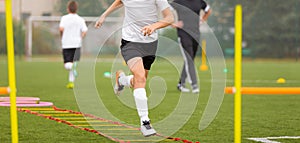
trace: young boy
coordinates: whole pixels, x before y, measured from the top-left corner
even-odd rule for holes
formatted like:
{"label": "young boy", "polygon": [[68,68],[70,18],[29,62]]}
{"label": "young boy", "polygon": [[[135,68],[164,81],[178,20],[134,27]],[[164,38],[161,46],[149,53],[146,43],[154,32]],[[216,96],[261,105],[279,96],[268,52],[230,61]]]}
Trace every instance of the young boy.
{"label": "young boy", "polygon": [[61,39],[62,45],[62,52],[64,61],[64,65],[65,69],[69,71],[69,83],[67,84],[67,88],[71,88],[71,90],[74,86],[73,82],[75,81],[75,77],[77,76],[77,73],[75,69],[76,67],[77,61],[79,61],[80,57],[80,49],[82,45],[82,38],[85,36],[88,29],[86,25],[85,20],[78,15],[76,13],[78,6],[77,2],[73,1],[69,1],[67,7],[68,14],[63,16],[60,21],[59,28],[61,37],[63,38]]}
{"label": "young boy", "polygon": [[[140,118],[141,126],[141,132],[145,137],[155,135],[156,131],[152,127],[150,124],[150,120],[148,116],[148,108],[146,92],[145,88],[146,84],[146,79],[152,63],[154,62],[157,48],[157,44],[158,36],[156,30],[167,26],[173,23],[174,19],[167,0],[115,0],[109,8],[102,14],[97,22],[96,21],[95,27],[98,28],[102,25],[108,15],[115,10],[123,6],[125,7],[125,16],[122,30],[121,53],[129,68],[133,75],[127,77],[123,71],[118,71],[116,74],[116,84],[114,89],[116,94],[118,94],[123,90],[125,86],[134,88],[133,94],[135,101],[138,114]],[[163,16],[162,20],[158,21],[158,12],[161,12]]]}

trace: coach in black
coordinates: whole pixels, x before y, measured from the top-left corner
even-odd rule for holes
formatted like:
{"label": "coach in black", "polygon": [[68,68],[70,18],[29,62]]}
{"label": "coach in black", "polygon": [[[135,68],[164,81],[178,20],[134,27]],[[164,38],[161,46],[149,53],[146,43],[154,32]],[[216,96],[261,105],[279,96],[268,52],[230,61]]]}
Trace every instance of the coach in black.
{"label": "coach in black", "polygon": [[[178,90],[182,92],[190,92],[190,89],[186,88],[185,83],[187,79],[192,87],[192,93],[199,93],[199,85],[198,87],[196,72],[194,64],[194,59],[199,46],[200,35],[199,26],[201,22],[206,21],[211,13],[211,9],[209,5],[203,0],[174,0],[171,4],[177,12],[178,16],[178,22],[173,25],[177,28],[178,39],[184,59],[184,64],[179,82],[177,86]],[[204,11],[204,15],[201,18],[200,16],[201,9]]]}

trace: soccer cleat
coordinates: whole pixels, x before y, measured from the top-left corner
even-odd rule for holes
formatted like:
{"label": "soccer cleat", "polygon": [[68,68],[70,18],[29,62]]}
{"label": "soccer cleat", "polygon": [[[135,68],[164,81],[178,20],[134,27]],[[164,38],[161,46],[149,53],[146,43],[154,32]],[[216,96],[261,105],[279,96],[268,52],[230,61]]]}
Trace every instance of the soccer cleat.
{"label": "soccer cleat", "polygon": [[74,83],[73,82],[69,82],[66,86],[66,88],[71,89],[75,88],[74,87]]}
{"label": "soccer cleat", "polygon": [[152,127],[150,123],[150,121],[142,121],[143,123],[143,125],[141,125],[141,129],[140,129],[143,135],[146,137],[152,136],[156,134],[156,132]]}
{"label": "soccer cleat", "polygon": [[117,95],[119,95],[124,88],[124,85],[121,85],[119,81],[119,80],[121,76],[125,76],[125,73],[121,70],[120,70],[116,72],[116,82],[114,88],[114,93]]}
{"label": "soccer cleat", "polygon": [[184,87],[183,85],[179,84],[178,83],[177,88],[178,90],[182,92],[190,92],[190,89]]}

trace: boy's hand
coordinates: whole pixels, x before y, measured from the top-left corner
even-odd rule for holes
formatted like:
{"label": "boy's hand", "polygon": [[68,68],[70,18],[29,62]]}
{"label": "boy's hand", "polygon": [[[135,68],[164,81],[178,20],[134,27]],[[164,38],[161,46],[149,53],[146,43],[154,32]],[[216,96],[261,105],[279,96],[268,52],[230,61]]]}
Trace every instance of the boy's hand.
{"label": "boy's hand", "polygon": [[177,22],[172,24],[172,27],[175,28],[183,28],[184,24],[183,21],[179,21]]}
{"label": "boy's hand", "polygon": [[142,30],[141,30],[144,36],[150,36],[156,29],[154,25],[150,25],[143,27]]}
{"label": "boy's hand", "polygon": [[105,21],[105,17],[101,16],[97,21],[94,26],[96,28],[100,28],[104,22]]}

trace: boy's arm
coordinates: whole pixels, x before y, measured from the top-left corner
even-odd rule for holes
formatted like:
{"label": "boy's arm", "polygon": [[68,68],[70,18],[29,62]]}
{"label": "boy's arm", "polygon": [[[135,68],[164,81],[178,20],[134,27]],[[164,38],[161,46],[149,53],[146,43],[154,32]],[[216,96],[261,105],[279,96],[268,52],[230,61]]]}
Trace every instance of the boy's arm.
{"label": "boy's arm", "polygon": [[86,35],[87,31],[85,31],[81,33],[81,37],[84,38]]}
{"label": "boy's arm", "polygon": [[64,18],[61,18],[59,25],[60,38],[61,36],[61,39],[64,31]]}
{"label": "boy's arm", "polygon": [[123,6],[123,4],[121,0],[115,0],[107,10],[100,16],[95,25],[95,28],[100,28],[104,22],[106,17],[111,13],[117,9]]}
{"label": "boy's arm", "polygon": [[210,16],[212,11],[209,5],[204,1],[201,2],[203,3],[202,6],[203,4],[202,10],[204,11],[204,15],[201,17],[200,18],[200,23],[198,24],[204,23],[202,22],[207,21],[208,17]]}
{"label": "boy's arm", "polygon": [[167,26],[171,25],[174,21],[174,17],[170,9],[171,8],[167,8],[162,11],[163,17],[163,19],[157,22],[147,26],[143,27],[142,30],[144,36],[148,35],[148,36],[152,34],[155,30],[166,27]]}
{"label": "boy's arm", "polygon": [[59,27],[60,35],[60,37],[62,37],[64,29],[63,27]]}
{"label": "boy's arm", "polygon": [[82,22],[81,24],[82,24],[81,32],[81,36],[83,39],[86,35],[88,30],[88,28],[86,24],[84,18]]}
{"label": "boy's arm", "polygon": [[210,8],[207,12],[206,11],[202,18],[202,21],[206,21],[210,15],[212,11]]}

